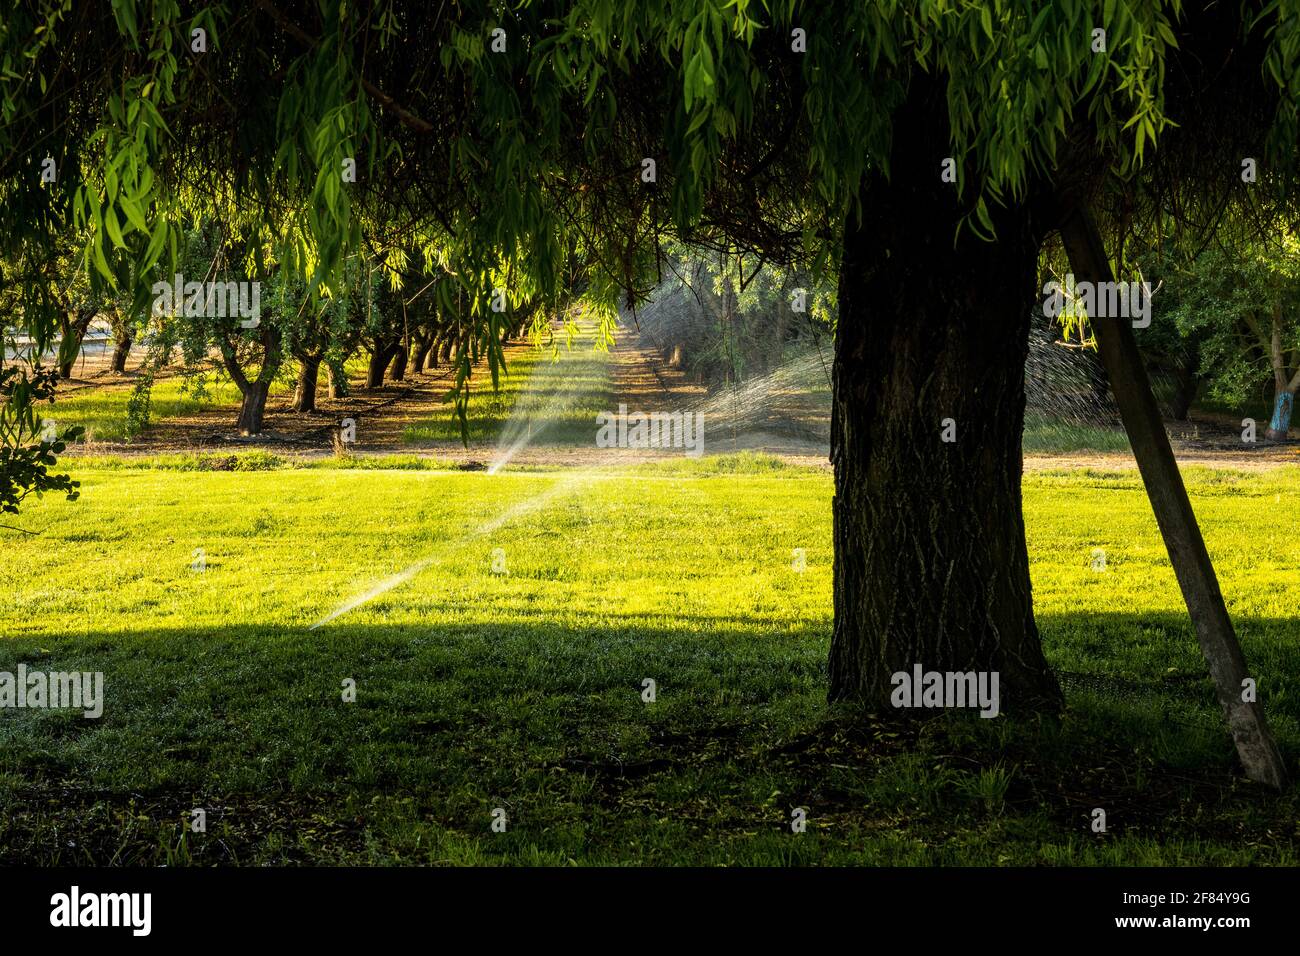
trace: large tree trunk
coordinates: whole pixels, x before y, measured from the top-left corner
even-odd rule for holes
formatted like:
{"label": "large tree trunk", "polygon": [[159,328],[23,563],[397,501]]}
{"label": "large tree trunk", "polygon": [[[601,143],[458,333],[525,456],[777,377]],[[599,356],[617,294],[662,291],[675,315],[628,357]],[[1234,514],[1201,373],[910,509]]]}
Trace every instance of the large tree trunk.
{"label": "large tree trunk", "polygon": [[442,341],[440,346],[438,362],[442,365],[446,365],[452,358],[454,346],[454,338],[449,334]]}
{"label": "large tree trunk", "polygon": [[[998,672],[1001,711],[1055,711],[1063,698],[1044,657],[1033,613],[1021,498],[1024,375],[1039,240],[1023,207],[997,217],[998,241],[990,244],[965,233],[954,249],[954,230],[960,212],[951,186],[939,182],[943,135],[918,137],[901,128],[896,135],[892,185],[886,189],[863,188],[863,222],[846,227],[834,367],[832,428],[835,619],[829,669],[831,699],[855,699],[880,710],[891,709],[892,675],[921,665],[925,671]],[[942,441],[947,418],[955,429],[955,442]]]}
{"label": "large tree trunk", "polygon": [[316,410],[316,395],[320,358],[307,357],[299,359],[300,365],[296,388],[293,401],[293,409],[299,413],[308,413]]}
{"label": "large tree trunk", "polygon": [[255,380],[247,383],[243,391],[243,398],[238,423],[240,434],[246,436],[253,436],[261,433],[263,419],[269,388],[269,382]]}
{"label": "large tree trunk", "polygon": [[262,363],[257,378],[250,381],[238,360],[235,342],[227,335],[218,336],[217,343],[227,372],[240,390],[243,398],[237,425],[242,435],[251,436],[261,434],[263,417],[270,386],[283,361],[281,332],[275,324],[267,323],[262,326],[260,338],[262,349]]}

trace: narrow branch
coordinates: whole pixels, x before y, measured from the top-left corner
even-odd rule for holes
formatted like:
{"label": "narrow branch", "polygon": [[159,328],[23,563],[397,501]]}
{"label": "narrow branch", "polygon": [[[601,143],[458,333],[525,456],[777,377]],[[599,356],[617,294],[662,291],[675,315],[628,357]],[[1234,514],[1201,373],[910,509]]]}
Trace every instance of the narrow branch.
{"label": "narrow branch", "polygon": [[[433,125],[400,105],[392,98],[362,76],[358,74],[361,85],[366,92],[382,106],[394,113],[402,123],[417,131],[426,133],[435,131]],[[318,41],[291,21],[268,0],[255,0],[257,6],[265,12],[287,33],[308,47],[316,47]]]}

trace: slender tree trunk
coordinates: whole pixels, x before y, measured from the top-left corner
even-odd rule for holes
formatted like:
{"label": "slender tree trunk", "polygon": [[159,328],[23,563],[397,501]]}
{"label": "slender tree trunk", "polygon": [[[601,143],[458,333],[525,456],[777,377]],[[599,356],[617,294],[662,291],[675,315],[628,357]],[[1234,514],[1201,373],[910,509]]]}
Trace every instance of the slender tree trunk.
{"label": "slender tree trunk", "polygon": [[318,357],[299,358],[300,367],[293,402],[293,409],[299,413],[308,413],[316,410],[316,395],[319,367],[322,360]]}
{"label": "slender tree trunk", "polygon": [[444,365],[448,364],[451,360],[453,354],[454,340],[452,336],[448,335],[441,343],[439,355],[439,364]]}
{"label": "slender tree trunk", "polygon": [[1289,429],[1295,393],[1300,386],[1300,369],[1288,379],[1283,343],[1283,313],[1281,297],[1274,300],[1271,326],[1270,359],[1275,379],[1275,401],[1273,415],[1265,436],[1270,440],[1285,441],[1289,436]]}
{"label": "slender tree trunk", "polygon": [[243,398],[238,423],[240,434],[246,436],[253,436],[261,433],[264,413],[269,389],[269,382],[255,380],[248,383],[243,392]]}
{"label": "slender tree trunk", "polygon": [[[965,232],[954,249],[955,224],[961,213],[952,187],[940,182],[938,156],[945,156],[946,135],[941,129],[916,135],[903,127],[896,134],[892,184],[888,189],[863,187],[863,222],[847,226],[840,278],[832,409],[834,630],[829,665],[830,699],[854,699],[890,711],[894,672],[929,671],[998,672],[1000,711],[1056,711],[1063,700],[1044,657],[1033,613],[1021,494],[1024,376],[1039,241],[1023,208],[995,216],[999,241],[983,242]],[[922,125],[946,109],[925,110],[911,120]]]}
{"label": "slender tree trunk", "polygon": [[[1289,774],[1256,695],[1246,695],[1247,666],[1164,427],[1131,326],[1125,320],[1100,318],[1091,325],[1152,507],[1243,768],[1250,779],[1278,788],[1285,786]],[[1106,250],[1087,206],[1076,204],[1067,206],[1060,230],[1064,246],[1077,279],[1094,283],[1114,281]]]}
{"label": "slender tree trunk", "polygon": [[[58,372],[60,379],[67,380],[71,377],[76,358],[80,353],[81,336],[75,333],[75,323],[65,317],[61,319],[61,336],[60,355],[69,355],[66,360],[59,363]],[[67,350],[67,343],[76,339],[76,349]]]}
{"label": "slender tree trunk", "polygon": [[117,337],[113,342],[113,357],[109,363],[109,369],[119,375],[126,375],[126,359],[131,353],[131,332],[118,332]]}
{"label": "slender tree trunk", "polygon": [[1175,390],[1170,403],[1170,414],[1175,421],[1186,422],[1189,416],[1190,409],[1196,398],[1201,384],[1199,375],[1180,370],[1176,377]]}

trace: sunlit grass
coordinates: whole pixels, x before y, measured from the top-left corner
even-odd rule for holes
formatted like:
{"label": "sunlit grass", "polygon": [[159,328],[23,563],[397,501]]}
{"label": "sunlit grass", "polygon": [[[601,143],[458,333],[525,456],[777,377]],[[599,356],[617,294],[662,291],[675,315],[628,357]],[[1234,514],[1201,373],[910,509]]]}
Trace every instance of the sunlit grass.
{"label": "sunlit grass", "polygon": [[[593,350],[591,333],[579,337],[571,349],[561,343],[557,354],[549,348],[513,349],[495,390],[486,368],[477,369],[471,381],[471,403],[467,414],[468,440],[472,442],[535,440],[551,445],[594,444],[597,413],[614,410],[616,403],[612,386],[610,352]],[[447,410],[405,427],[402,438],[406,444],[462,441],[461,425],[448,403]]]}
{"label": "sunlit grass", "polygon": [[[0,567],[37,569],[13,578],[0,612],[0,668],[103,670],[108,698],[102,720],[32,710],[0,713],[0,861],[158,862],[867,863],[1296,863],[1295,798],[1267,799],[1233,781],[1231,749],[1155,525],[1135,473],[1038,473],[1025,478],[1025,506],[1038,618],[1049,660],[1065,674],[1070,708],[1059,726],[1009,719],[938,722],[906,740],[824,700],[831,621],[830,475],[753,455],[579,473],[563,470],[480,473],[419,469],[286,468],[269,459],[232,471],[173,470],[187,465],[80,470],[81,501],[44,500],[22,517],[41,537],[0,537]],[[1292,763],[1300,742],[1296,468],[1257,474],[1191,471],[1189,483],[1237,627],[1275,729]],[[348,600],[414,565],[412,578],[312,632],[308,627]],[[1101,839],[1088,830],[1090,799],[1110,807],[1110,832]],[[206,838],[183,827],[191,806],[210,808]],[[788,826],[792,807],[808,808],[809,832],[795,836]],[[508,833],[489,831],[494,807],[508,811]],[[357,703],[342,702],[343,680],[356,680]],[[655,703],[641,700],[646,678],[656,681]],[[532,512],[518,505],[550,493]]]}

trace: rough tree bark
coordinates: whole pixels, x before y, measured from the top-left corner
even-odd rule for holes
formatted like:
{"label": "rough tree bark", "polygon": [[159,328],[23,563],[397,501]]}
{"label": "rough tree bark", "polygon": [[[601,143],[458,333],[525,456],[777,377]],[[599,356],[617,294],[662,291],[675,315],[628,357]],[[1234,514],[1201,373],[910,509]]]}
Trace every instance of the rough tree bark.
{"label": "rough tree bark", "polygon": [[242,436],[253,436],[261,433],[266,403],[270,385],[279,369],[283,359],[281,348],[282,337],[278,329],[269,323],[263,323],[261,327],[262,362],[257,377],[250,380],[240,365],[234,342],[226,335],[219,336],[218,344],[225,368],[242,394],[241,410],[236,424]]}
{"label": "rough tree bark", "polygon": [[415,340],[412,364],[413,372],[417,374],[422,373],[425,369],[425,364],[433,344],[431,338],[427,337],[419,337]]}
{"label": "rough tree bark", "polygon": [[[948,149],[942,102],[901,110],[895,135],[889,186],[863,184],[863,219],[846,227],[833,377],[832,456],[835,478],[833,512],[835,620],[829,666],[831,700],[855,699],[881,710],[890,709],[891,675],[919,664],[927,671],[998,671],[1002,711],[1057,711],[1062,701],[1060,688],[1044,657],[1033,613],[1021,498],[1024,371],[1040,238],[1028,202],[995,216],[998,242],[984,242],[965,232],[954,249],[954,231],[961,213],[953,186],[941,184],[939,160]],[[947,418],[955,429],[955,442],[942,441]]]}
{"label": "rough tree bark", "polygon": [[377,343],[371,352],[367,368],[365,387],[369,389],[379,388],[383,386],[386,371],[393,358],[396,346],[392,343]]}
{"label": "rough tree bark", "polygon": [[253,379],[242,392],[243,397],[237,425],[241,435],[253,436],[261,433],[265,409],[270,383]]}
{"label": "rough tree bark", "polygon": [[405,344],[399,343],[395,348],[392,354],[390,376],[393,381],[404,381],[406,371],[408,363],[408,349]]}
{"label": "rough tree bark", "polygon": [[[1243,681],[1250,676],[1164,427],[1131,326],[1121,319],[1097,319],[1090,323],[1133,451],[1220,702],[1248,778],[1281,789],[1289,776],[1258,701],[1243,701]],[[1099,233],[1086,205],[1067,202],[1060,230],[1076,280],[1094,283],[1113,281],[1113,274]]]}
{"label": "rough tree bark", "polygon": [[1294,405],[1295,391],[1279,388],[1275,394],[1274,408],[1268,429],[1266,430],[1265,437],[1271,440],[1282,441],[1288,440],[1290,424]]}
{"label": "rough tree bark", "polygon": [[334,366],[326,362],[326,368],[328,388],[327,395],[332,400],[346,397],[348,393],[348,384],[344,375],[340,374],[336,374]]}
{"label": "rough tree bark", "polygon": [[112,372],[119,374],[125,374],[126,368],[126,361],[133,343],[133,337],[129,326],[124,326],[116,331],[114,350],[112,354],[110,366]]}
{"label": "rough tree bark", "polygon": [[293,400],[293,410],[299,413],[308,413],[316,411],[316,394],[321,357],[317,356],[299,357],[299,372]]}

